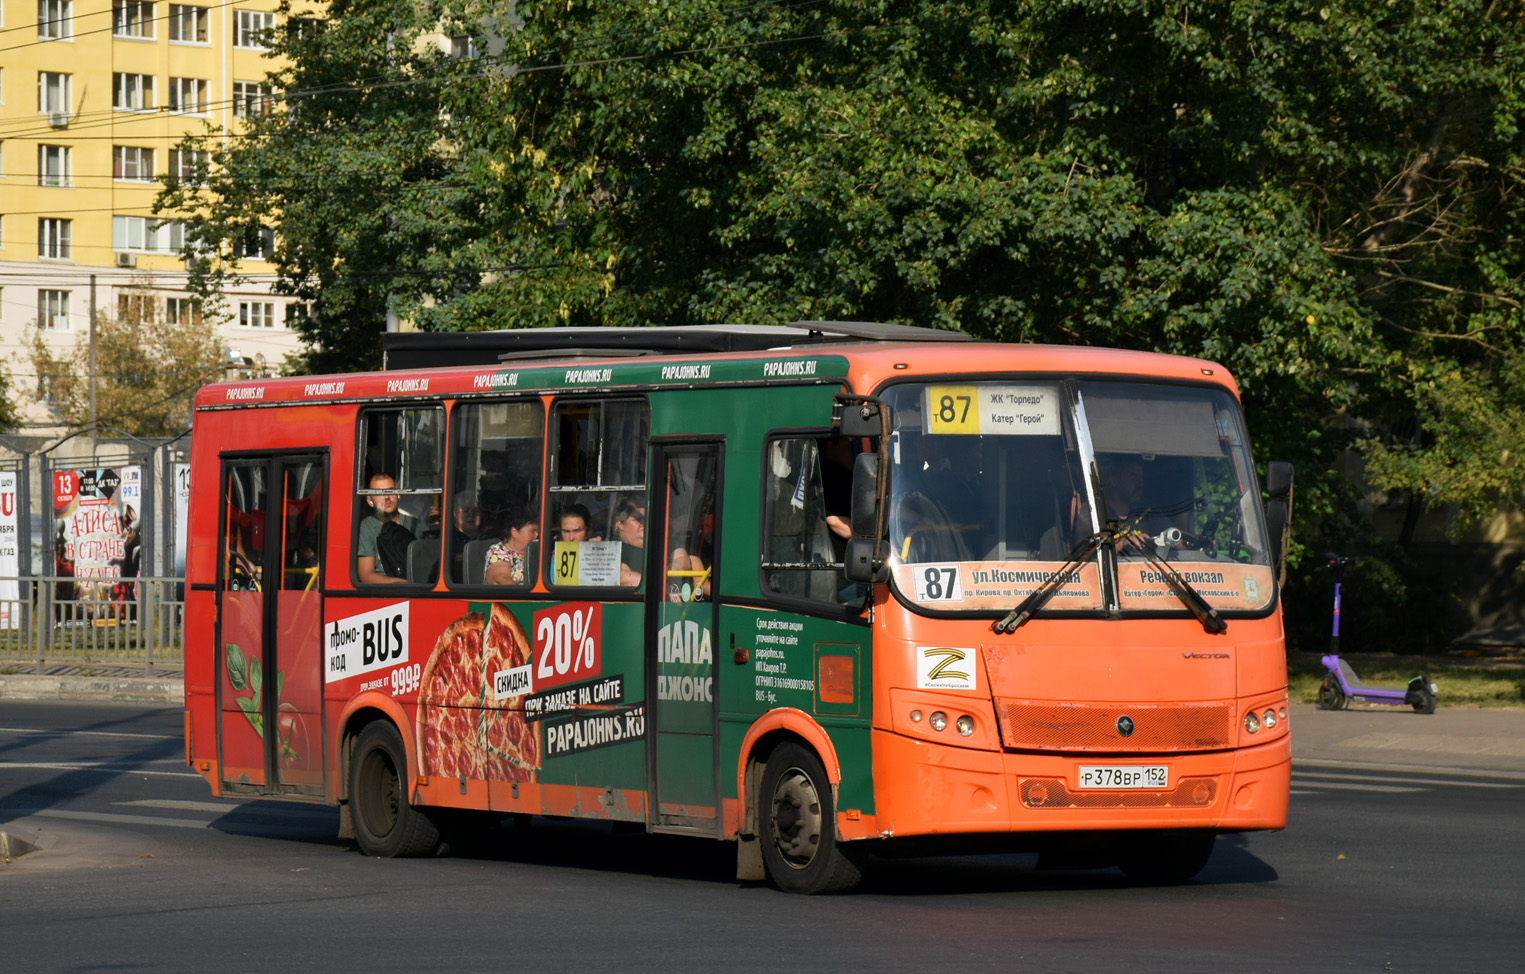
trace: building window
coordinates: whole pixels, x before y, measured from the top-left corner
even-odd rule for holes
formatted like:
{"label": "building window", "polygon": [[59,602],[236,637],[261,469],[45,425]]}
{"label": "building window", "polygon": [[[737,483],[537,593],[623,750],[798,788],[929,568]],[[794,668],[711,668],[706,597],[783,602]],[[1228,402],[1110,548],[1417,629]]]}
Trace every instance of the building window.
{"label": "building window", "polygon": [[112,250],[120,252],[133,251],[163,253],[176,253],[181,249],[183,242],[183,224],[178,221],[158,221],[151,218],[131,216],[113,216],[112,235]]}
{"label": "building window", "polygon": [[154,176],[154,150],[150,148],[126,146],[113,146],[113,178],[118,180],[151,181]]}
{"label": "building window", "polygon": [[192,180],[198,178],[198,173],[205,173],[210,161],[209,153],[203,150],[169,149],[169,159],[168,172],[182,180]]}
{"label": "building window", "polygon": [[469,35],[454,35],[449,38],[451,56],[458,58],[475,59],[478,55],[474,39]]}
{"label": "building window", "polygon": [[298,330],[309,318],[309,307],[304,303],[298,301],[285,305],[285,327],[289,330]]}
{"label": "building window", "polygon": [[38,0],[38,37],[42,39],[64,39],[72,36],[72,0]]}
{"label": "building window", "polygon": [[152,39],[154,35],[154,3],[141,0],[113,0],[113,33],[114,37]]}
{"label": "building window", "polygon": [[165,319],[167,323],[183,325],[200,324],[202,320],[202,306],[199,300],[188,298],[165,298]]}
{"label": "building window", "polygon": [[207,81],[200,79],[177,77],[171,77],[170,82],[170,97],[169,106],[171,110],[186,113],[197,114],[207,112]]}
{"label": "building window", "polygon": [[269,33],[273,30],[275,23],[275,13],[242,10],[235,11],[234,32],[234,47],[265,50],[269,48]]}
{"label": "building window", "polygon": [[238,258],[269,259],[274,251],[274,230],[258,226],[249,228],[233,241],[233,257]]}
{"label": "building window", "polygon": [[246,118],[258,114],[266,114],[271,110],[272,85],[264,83],[235,81],[233,85],[233,113],[235,118]]}
{"label": "building window", "polygon": [[71,75],[57,72],[38,72],[38,111],[45,114],[65,114],[69,112],[71,103]]}
{"label": "building window", "polygon": [[206,8],[192,5],[170,4],[168,22],[169,39],[173,42],[192,43],[208,43],[208,12]]}
{"label": "building window", "polygon": [[113,107],[118,110],[150,110],[155,107],[154,94],[154,79],[153,75],[121,72],[116,72],[113,76]]}
{"label": "building window", "polygon": [[239,302],[239,322],[242,327],[273,329],[275,319],[273,302]]}
{"label": "building window", "polygon": [[52,218],[41,218],[38,222],[38,255],[43,258],[66,259],[71,258],[71,245],[72,221],[68,219]]}
{"label": "building window", "polygon": [[38,184],[42,186],[63,187],[71,185],[71,150],[69,146],[38,145]]}
{"label": "building window", "polygon": [[38,293],[38,307],[37,322],[39,328],[50,330],[66,330],[69,326],[69,302],[70,292],[66,290],[54,290],[40,289]]}
{"label": "building window", "polygon": [[152,295],[140,292],[118,293],[118,320],[142,323],[154,321],[155,317],[156,298]]}

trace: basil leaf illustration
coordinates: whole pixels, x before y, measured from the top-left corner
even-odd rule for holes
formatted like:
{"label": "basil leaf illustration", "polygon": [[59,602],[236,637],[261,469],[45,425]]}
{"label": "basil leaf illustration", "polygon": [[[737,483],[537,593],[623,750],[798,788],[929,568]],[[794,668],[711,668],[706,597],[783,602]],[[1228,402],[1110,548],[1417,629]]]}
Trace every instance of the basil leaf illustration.
{"label": "basil leaf illustration", "polygon": [[226,647],[226,663],[230,682],[235,690],[243,690],[247,687],[248,666],[245,656],[236,644],[228,643]]}

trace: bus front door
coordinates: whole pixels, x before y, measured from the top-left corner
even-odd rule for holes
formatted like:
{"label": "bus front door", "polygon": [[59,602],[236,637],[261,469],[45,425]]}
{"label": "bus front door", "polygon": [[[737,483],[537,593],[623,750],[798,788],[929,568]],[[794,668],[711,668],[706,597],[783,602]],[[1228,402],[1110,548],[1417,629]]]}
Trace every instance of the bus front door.
{"label": "bus front door", "polygon": [[224,457],[222,481],[222,522],[219,542],[218,687],[221,727],[219,762],[224,793],[325,796],[322,714],[321,567],[325,472],[323,457],[308,456]]}
{"label": "bus front door", "polygon": [[718,508],[722,443],[663,443],[655,444],[656,483],[648,522],[647,615],[647,700],[653,702],[654,733],[649,733],[649,827],[654,831],[720,835],[718,720],[716,677],[718,576],[714,572],[718,550]]}

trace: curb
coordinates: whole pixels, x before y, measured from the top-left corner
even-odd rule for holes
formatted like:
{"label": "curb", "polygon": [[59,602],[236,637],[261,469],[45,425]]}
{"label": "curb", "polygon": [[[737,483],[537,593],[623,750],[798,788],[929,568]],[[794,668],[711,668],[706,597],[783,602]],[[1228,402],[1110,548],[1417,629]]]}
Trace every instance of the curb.
{"label": "curb", "polygon": [[0,674],[0,700],[29,701],[68,700],[87,702],[155,703],[166,705],[183,705],[183,685],[181,677],[157,678],[100,677]]}

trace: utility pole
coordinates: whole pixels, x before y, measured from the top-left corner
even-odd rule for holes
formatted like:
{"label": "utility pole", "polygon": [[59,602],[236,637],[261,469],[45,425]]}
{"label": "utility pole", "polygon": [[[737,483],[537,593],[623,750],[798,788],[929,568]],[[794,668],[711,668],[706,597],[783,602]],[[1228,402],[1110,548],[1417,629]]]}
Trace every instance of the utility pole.
{"label": "utility pole", "polygon": [[93,445],[97,416],[96,379],[97,372],[96,363],[96,339],[97,305],[96,274],[92,272],[89,276],[90,295],[89,302],[89,362],[88,366],[89,410],[89,426],[92,431],[91,437]]}

